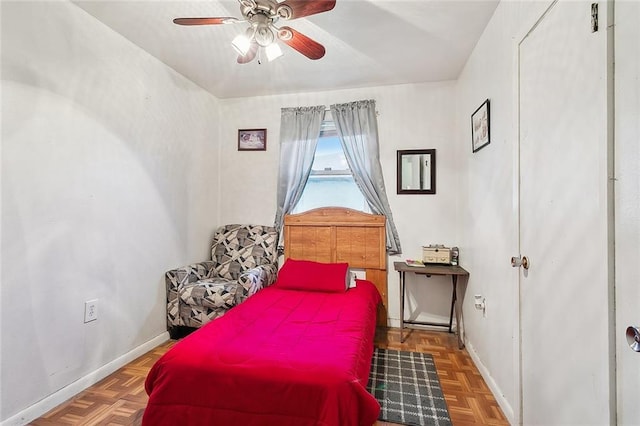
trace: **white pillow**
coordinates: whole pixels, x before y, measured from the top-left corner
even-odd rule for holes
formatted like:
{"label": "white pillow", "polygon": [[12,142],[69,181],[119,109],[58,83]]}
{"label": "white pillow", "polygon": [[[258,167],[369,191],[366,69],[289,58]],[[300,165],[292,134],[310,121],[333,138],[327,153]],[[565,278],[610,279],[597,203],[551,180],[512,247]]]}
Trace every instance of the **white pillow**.
{"label": "white pillow", "polygon": [[363,269],[352,269],[350,268],[347,274],[346,287],[347,289],[356,287],[356,279],[359,279],[366,280],[366,271]]}
{"label": "white pillow", "polygon": [[346,287],[347,289],[356,287],[356,276],[354,272],[350,271],[347,273],[346,282]]}

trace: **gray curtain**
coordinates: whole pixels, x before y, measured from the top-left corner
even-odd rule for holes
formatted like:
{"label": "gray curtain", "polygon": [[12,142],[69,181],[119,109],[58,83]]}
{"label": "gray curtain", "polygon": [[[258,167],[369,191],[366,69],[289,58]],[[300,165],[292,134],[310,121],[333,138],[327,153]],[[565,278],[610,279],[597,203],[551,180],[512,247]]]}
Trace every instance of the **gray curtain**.
{"label": "gray curtain", "polygon": [[334,122],[344,150],[347,161],[356,183],[366,199],[372,212],[386,216],[387,250],[388,254],[401,254],[401,247],[399,237],[392,216],[386,193],[382,171],[379,158],[379,148],[375,101],[371,100],[366,100],[343,104],[335,104],[330,107]]}
{"label": "gray curtain", "polygon": [[282,108],[281,113],[280,142],[280,155],[277,194],[277,210],[274,224],[279,233],[279,250],[283,249],[283,226],[284,216],[292,211],[302,194],[311,171],[322,122],[325,114],[325,105],[320,106],[293,108]]}

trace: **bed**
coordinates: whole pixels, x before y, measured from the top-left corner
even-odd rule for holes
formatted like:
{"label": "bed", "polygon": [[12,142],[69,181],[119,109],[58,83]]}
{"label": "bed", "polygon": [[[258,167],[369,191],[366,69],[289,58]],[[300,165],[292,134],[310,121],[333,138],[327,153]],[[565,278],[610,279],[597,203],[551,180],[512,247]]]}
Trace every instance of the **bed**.
{"label": "bed", "polygon": [[[143,425],[296,425],[373,425],[380,410],[378,402],[366,389],[371,360],[378,308],[382,301],[376,280],[386,266],[384,248],[384,217],[364,214],[346,209],[322,209],[285,217],[285,262],[275,284],[262,290],[225,314],[180,341],[153,366],[145,382],[149,400],[143,419]],[[367,280],[356,280],[354,288],[348,288],[348,267],[367,269]]]}

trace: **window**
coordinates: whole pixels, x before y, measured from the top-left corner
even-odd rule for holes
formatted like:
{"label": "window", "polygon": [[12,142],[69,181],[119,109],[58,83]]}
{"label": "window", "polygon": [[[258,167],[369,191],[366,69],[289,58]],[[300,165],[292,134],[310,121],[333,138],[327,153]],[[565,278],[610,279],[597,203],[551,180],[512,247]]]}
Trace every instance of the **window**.
{"label": "window", "polygon": [[315,154],[311,173],[307,182],[300,200],[292,212],[299,213],[321,207],[333,206],[338,207],[345,207],[370,213],[368,205],[363,195],[355,183],[352,173],[348,166],[344,152],[336,132],[334,122],[325,120],[323,123]]}

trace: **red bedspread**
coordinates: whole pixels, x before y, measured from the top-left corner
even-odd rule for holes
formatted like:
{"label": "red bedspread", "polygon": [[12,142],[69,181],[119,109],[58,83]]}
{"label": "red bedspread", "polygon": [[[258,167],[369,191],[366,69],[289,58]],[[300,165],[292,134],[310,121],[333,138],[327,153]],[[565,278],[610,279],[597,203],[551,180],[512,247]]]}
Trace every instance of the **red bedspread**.
{"label": "red bedspread", "polygon": [[373,283],[358,280],[357,287],[342,293],[303,292],[272,287],[262,290],[220,318],[213,321],[179,342],[154,365],[146,380],[145,386],[150,398],[144,414],[143,425],[267,425],[271,426],[336,425],[371,425],[375,423],[380,409],[378,402],[366,389],[372,354],[376,320],[376,309],[380,297]]}

